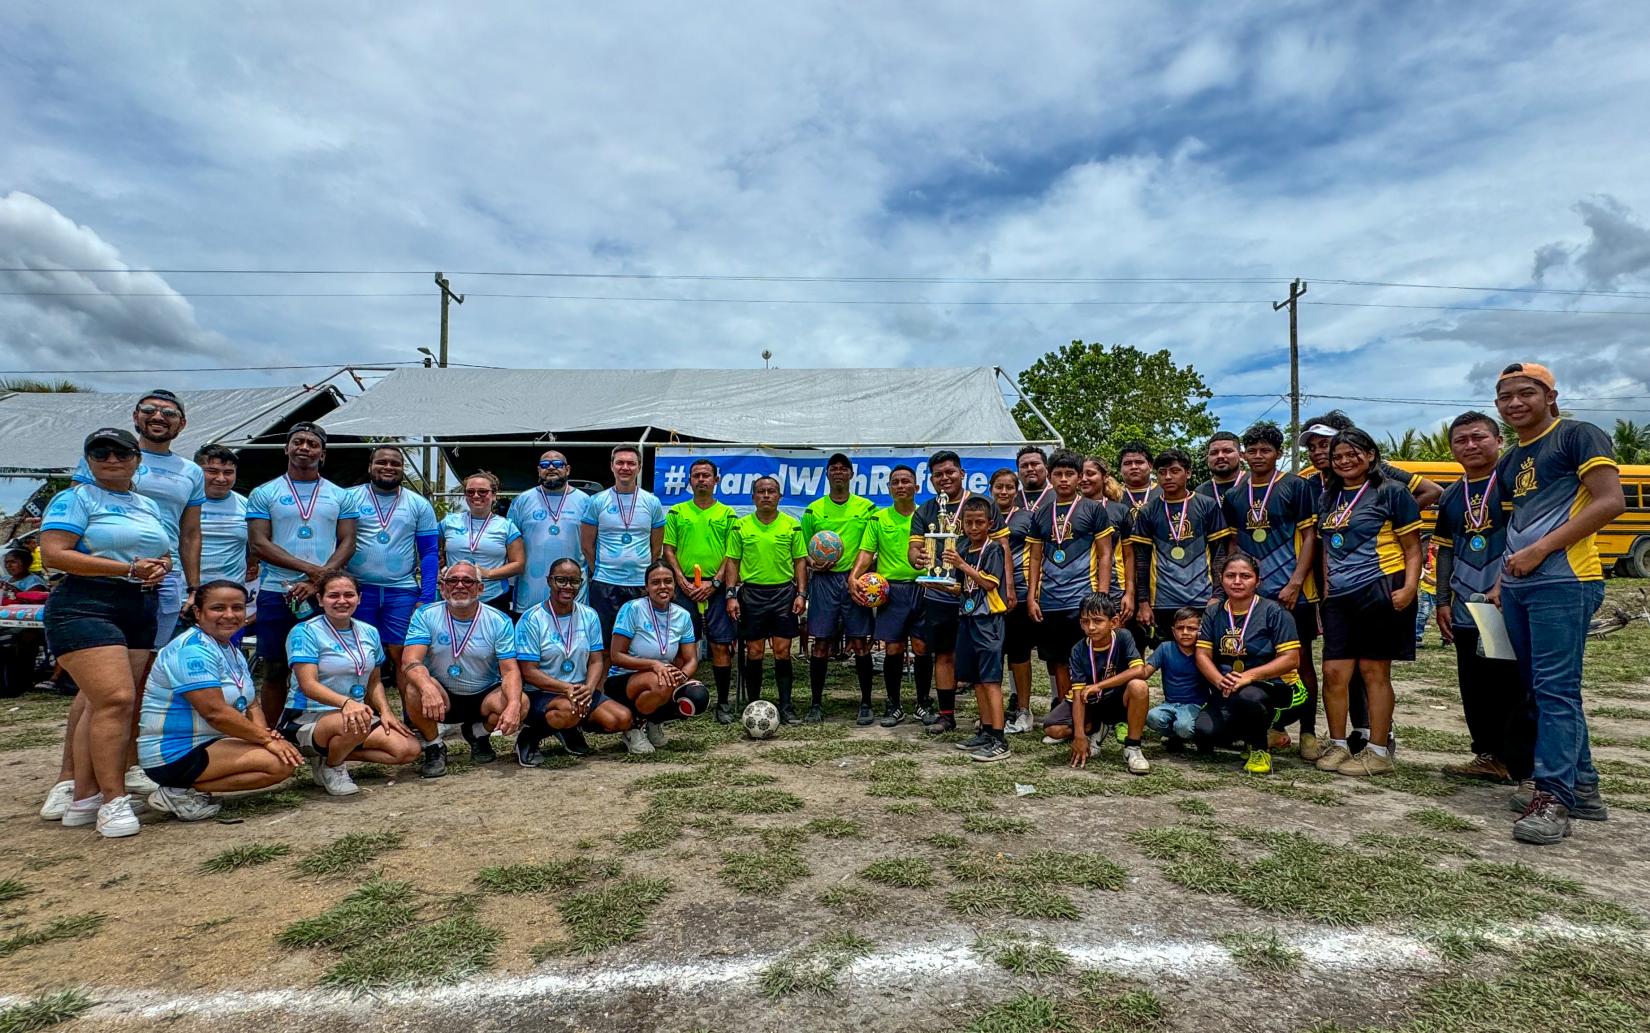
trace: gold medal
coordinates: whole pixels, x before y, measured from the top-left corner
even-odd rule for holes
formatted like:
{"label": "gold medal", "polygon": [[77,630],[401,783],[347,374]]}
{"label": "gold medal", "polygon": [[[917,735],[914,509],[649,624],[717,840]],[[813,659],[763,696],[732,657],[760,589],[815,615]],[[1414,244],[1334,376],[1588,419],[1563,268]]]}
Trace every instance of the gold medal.
{"label": "gold medal", "polygon": [[1241,660],[1233,660],[1231,667],[1232,671],[1236,673],[1242,673],[1245,669],[1245,663]]}
{"label": "gold medal", "polygon": [[1177,545],[1170,550],[1170,554],[1173,559],[1180,560],[1185,558],[1186,552],[1185,548]]}
{"label": "gold medal", "polygon": [[1264,542],[1267,537],[1267,529],[1263,527],[1252,529],[1251,536],[1255,542]]}

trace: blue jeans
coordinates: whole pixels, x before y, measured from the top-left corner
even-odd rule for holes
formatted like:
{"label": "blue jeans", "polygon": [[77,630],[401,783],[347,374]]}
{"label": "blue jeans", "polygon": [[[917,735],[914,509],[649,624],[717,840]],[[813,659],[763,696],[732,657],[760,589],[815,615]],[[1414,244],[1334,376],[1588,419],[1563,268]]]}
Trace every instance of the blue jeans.
{"label": "blue jeans", "polygon": [[1428,625],[1432,620],[1435,610],[1436,598],[1434,594],[1423,590],[1418,593],[1418,605],[1415,629],[1415,638],[1417,646],[1421,645],[1424,633]]}
{"label": "blue jeans", "polygon": [[1577,784],[1596,786],[1599,776],[1594,766],[1582,703],[1583,653],[1590,619],[1604,599],[1604,585],[1598,581],[1525,585],[1503,582],[1501,597],[1502,610],[1510,640],[1528,685],[1538,714],[1533,775],[1537,790],[1551,794],[1567,807],[1574,808]]}
{"label": "blue jeans", "polygon": [[1203,707],[1197,704],[1162,703],[1149,709],[1146,718],[1146,726],[1164,736],[1187,740],[1192,739],[1196,720]]}

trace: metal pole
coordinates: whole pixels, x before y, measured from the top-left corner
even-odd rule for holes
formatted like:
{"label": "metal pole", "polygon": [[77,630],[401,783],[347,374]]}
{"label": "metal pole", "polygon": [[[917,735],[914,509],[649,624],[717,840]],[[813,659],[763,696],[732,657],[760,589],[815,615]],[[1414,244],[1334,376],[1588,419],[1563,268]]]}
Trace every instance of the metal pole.
{"label": "metal pole", "polygon": [[1291,411],[1289,436],[1290,448],[1290,473],[1299,473],[1298,439],[1300,432],[1300,398],[1298,324],[1298,301],[1307,291],[1307,284],[1297,277],[1291,284],[1289,297],[1284,301],[1274,303],[1274,311],[1287,306],[1289,314],[1290,400]]}
{"label": "metal pole", "polygon": [[[464,296],[451,291],[449,282],[442,272],[438,271],[434,275],[434,280],[441,293],[441,303],[439,345],[437,361],[439,368],[448,368],[449,344],[449,303],[455,301],[461,305],[464,301]],[[443,458],[438,454],[436,458],[437,470],[437,494],[445,494],[445,475],[446,465]]]}

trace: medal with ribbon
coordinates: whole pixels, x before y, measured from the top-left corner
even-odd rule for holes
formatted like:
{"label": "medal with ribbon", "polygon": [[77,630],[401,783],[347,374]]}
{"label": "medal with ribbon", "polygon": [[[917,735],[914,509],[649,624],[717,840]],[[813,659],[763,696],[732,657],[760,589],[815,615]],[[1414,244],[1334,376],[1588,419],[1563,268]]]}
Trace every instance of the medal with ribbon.
{"label": "medal with ribbon", "polygon": [[1173,559],[1180,560],[1186,557],[1186,549],[1178,543],[1190,537],[1190,531],[1187,525],[1187,510],[1191,501],[1191,495],[1182,501],[1178,517],[1170,511],[1168,500],[1163,500],[1164,513],[1169,525],[1168,531],[1171,541],[1175,543],[1169,553]]}
{"label": "medal with ribbon", "polygon": [[[364,678],[371,666],[352,620],[348,630],[349,640],[325,618],[321,618],[321,623],[325,626],[349,661],[356,678]],[[357,684],[351,687],[351,696],[358,701],[364,697],[364,685]]]}
{"label": "medal with ribbon", "polygon": [[1248,527],[1252,539],[1257,542],[1264,542],[1267,537],[1267,507],[1271,493],[1281,478],[1275,471],[1258,503],[1255,498],[1252,476],[1245,481],[1248,502],[1247,507]]}
{"label": "medal with ribbon", "polygon": [[489,513],[482,523],[479,529],[475,528],[472,518],[466,513],[466,528],[468,549],[471,556],[476,556],[480,542],[493,518],[493,514]]}
{"label": "medal with ribbon", "polygon": [[1055,563],[1062,564],[1066,561],[1066,552],[1063,546],[1066,539],[1070,537],[1070,527],[1079,500],[1074,499],[1070,504],[1063,520],[1059,517],[1057,500],[1053,506],[1052,520],[1053,526],[1053,536],[1056,547],[1052,557]]}
{"label": "medal with ribbon", "polygon": [[307,501],[303,500],[289,474],[282,474],[301,523],[296,537],[306,540],[313,537],[314,531],[309,525],[318,501],[320,490],[320,479],[316,480]]}
{"label": "medal with ribbon", "polygon": [[625,496],[615,489],[613,493],[615,502],[615,508],[625,531],[621,536],[621,542],[627,545],[632,542],[632,536],[629,532],[631,527],[637,503],[637,492],[629,493],[630,505],[627,511],[624,501]]}
{"label": "medal with ribbon", "polygon": [[1490,476],[1479,499],[1479,504],[1475,509],[1469,484],[1463,484],[1468,530],[1473,532],[1468,543],[1470,549],[1475,552],[1482,552],[1486,548],[1487,540],[1483,532],[1491,529],[1489,513],[1490,501],[1497,481],[1498,471],[1494,471]]}
{"label": "medal with ribbon", "polygon": [[560,494],[560,498],[553,511],[550,510],[549,495],[541,484],[537,489],[541,495],[548,515],[548,533],[553,536],[560,535],[559,518],[567,502],[570,492],[566,487]]}
{"label": "medal with ribbon", "polygon": [[1097,665],[1096,652],[1091,644],[1088,648],[1088,654],[1091,677],[1089,683],[1091,687],[1114,674],[1114,657],[1117,644],[1117,635],[1114,631],[1105,655],[1106,657],[1104,665]]}
{"label": "medal with ribbon", "polygon": [[[245,693],[247,677],[242,672],[245,668],[244,660],[238,650],[233,646],[227,646],[212,640],[222,656],[222,668],[235,687],[237,697],[233,705],[243,714],[251,698]],[[210,638],[203,633],[202,638]]]}
{"label": "medal with ribbon", "polygon": [[[1231,657],[1242,657],[1246,652],[1245,639],[1248,624],[1258,606],[1252,598],[1249,610],[1245,613],[1242,625],[1239,626],[1228,602],[1222,605],[1228,620],[1228,629],[1222,636],[1220,644],[1221,654]],[[1244,667],[1242,659],[1233,659],[1232,670],[1242,673]]]}
{"label": "medal with ribbon", "polygon": [[1137,499],[1132,489],[1125,488],[1124,491],[1129,503],[1131,520],[1137,517],[1139,512],[1149,499],[1150,488],[1146,489]]}
{"label": "medal with ribbon", "polygon": [[660,651],[660,659],[667,663],[672,661],[674,654],[670,648],[671,614],[669,608],[662,614],[649,603],[647,607],[649,617],[656,643]]}
{"label": "medal with ribbon", "polygon": [[1345,490],[1342,489],[1336,508],[1325,518],[1325,525],[1336,533],[1330,535],[1330,544],[1337,549],[1343,547],[1345,539],[1342,532],[1349,523],[1355,508],[1371,482],[1366,480],[1350,501],[1345,501]]}
{"label": "medal with ribbon", "polygon": [[380,503],[378,493],[369,485],[367,489],[367,495],[377,517],[380,529],[376,537],[377,541],[381,544],[388,544],[391,538],[389,531],[391,522],[399,506],[402,496],[401,488],[397,489],[394,498],[386,511]]}
{"label": "medal with ribbon", "polygon": [[562,620],[551,607],[548,599],[543,605],[552,622],[552,629],[561,645],[564,658],[560,666],[560,672],[565,675],[574,672],[575,664],[571,657],[573,649],[572,640],[573,625],[577,615],[577,603],[566,617],[566,630],[563,629]]}
{"label": "medal with ribbon", "polygon": [[1026,509],[1034,511],[1038,508],[1051,489],[1050,485],[1045,483],[1036,500],[1032,502],[1022,486],[1019,490],[1019,496]]}
{"label": "medal with ribbon", "polygon": [[453,617],[450,607],[444,607],[444,616],[452,649],[452,662],[447,669],[448,677],[459,678],[463,672],[461,660],[468,644],[481,622],[482,614],[479,606],[461,640],[457,630],[457,625]]}

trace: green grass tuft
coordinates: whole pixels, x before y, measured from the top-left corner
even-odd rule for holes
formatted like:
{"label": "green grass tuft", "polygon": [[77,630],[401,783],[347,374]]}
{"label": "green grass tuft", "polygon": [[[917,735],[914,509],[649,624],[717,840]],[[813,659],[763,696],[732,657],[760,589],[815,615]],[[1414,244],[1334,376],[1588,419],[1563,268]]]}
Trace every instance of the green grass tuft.
{"label": "green grass tuft", "polygon": [[961,836],[949,833],[939,833],[927,837],[922,841],[937,849],[948,850],[962,849],[967,845],[967,841]]}
{"label": "green grass tuft", "polygon": [[106,915],[93,912],[53,920],[42,928],[20,930],[0,941],[0,957],[7,957],[25,948],[59,940],[82,939],[95,935],[108,919]]}
{"label": "green grass tuft", "polygon": [[966,1033],[1076,1033],[1081,1030],[1096,1033],[1146,1033],[1163,1027],[1168,1014],[1161,1001],[1150,991],[1103,973],[1085,972],[1078,976],[1076,991],[1059,997],[1022,992],[994,1006],[966,1027]]}
{"label": "green grass tuft", "polygon": [[823,762],[840,760],[851,757],[882,757],[895,754],[914,752],[919,748],[917,744],[903,740],[887,739],[849,739],[838,741],[821,742],[803,746],[778,748],[764,754],[762,759],[792,766],[810,766]]}
{"label": "green grass tuft", "polygon": [[1256,973],[1277,973],[1290,972],[1299,968],[1304,959],[1304,953],[1290,946],[1279,935],[1275,929],[1259,933],[1228,933],[1218,938],[1227,949],[1235,963],[1244,970]]}
{"label": "green grass tuft", "polygon": [[816,894],[815,900],[821,905],[844,914],[860,917],[866,917],[881,912],[886,902],[880,895],[847,886],[836,886]]}
{"label": "green grass tuft", "polygon": [[460,913],[387,937],[365,941],[349,952],[321,977],[321,985],[362,993],[388,987],[418,987],[454,984],[489,967],[503,939],[501,932],[483,924],[472,915]]}
{"label": "green grass tuft", "polygon": [[1437,832],[1461,832],[1476,831],[1478,827],[1474,822],[1438,807],[1426,807],[1407,813],[1404,819],[1415,825]]}
{"label": "green grass tuft", "polygon": [[1643,720],[1650,721],[1650,709],[1636,707],[1613,705],[1593,707],[1589,712],[1590,717],[1611,719],[1634,720]]}
{"label": "green grass tuft", "polygon": [[0,1009],[0,1033],[32,1033],[72,1020],[91,1008],[96,1002],[80,989],[65,989],[41,994],[29,1000]]}
{"label": "green grass tuft", "polygon": [[1047,976],[1064,974],[1073,967],[1072,958],[1049,943],[1028,941],[1010,936],[987,936],[976,940],[972,949],[1015,975]]}
{"label": "green grass tuft", "polygon": [[588,955],[635,939],[642,934],[650,911],[672,891],[672,883],[666,879],[631,877],[599,890],[574,895],[559,905],[558,909],[568,932],[565,939],[544,942],[531,952],[537,961],[558,954],[573,953]]}
{"label": "green grass tuft", "polygon": [[381,854],[400,847],[404,840],[403,833],[396,831],[364,833],[350,833],[315,851],[298,862],[296,869],[300,874],[319,877],[340,874],[361,868]]}
{"label": "green grass tuft", "polygon": [[1214,806],[1205,801],[1194,798],[1182,798],[1174,801],[1174,806],[1184,814],[1203,817],[1213,816],[1215,812]]}
{"label": "green grass tuft", "polygon": [[312,948],[323,947],[344,950],[369,941],[382,938],[412,923],[421,909],[414,899],[416,892],[410,883],[375,879],[364,884],[337,904],[318,915],[291,923],[277,936],[277,944],[289,948]]}
{"label": "green grass tuft", "polygon": [[49,747],[62,744],[65,733],[63,729],[55,726],[37,726],[23,728],[0,736],[0,752],[7,752]]}
{"label": "green grass tuft", "polygon": [[499,894],[525,894],[577,887],[597,879],[617,878],[622,872],[621,862],[610,860],[602,861],[586,857],[578,857],[571,860],[489,867],[481,869],[475,876],[475,885],[484,892]]}
{"label": "green grass tuft", "polygon": [[872,862],[859,873],[866,880],[900,888],[925,889],[935,885],[934,868],[926,859],[914,857],[893,857]]}
{"label": "green grass tuft", "polygon": [[725,884],[742,893],[753,894],[772,894],[809,875],[810,869],[800,853],[791,847],[746,852],[724,851],[718,876]]}
{"label": "green grass tuft", "polygon": [[246,818],[301,807],[306,795],[297,789],[288,788],[247,794],[223,800],[220,816],[226,818]]}
{"label": "green grass tuft", "polygon": [[221,874],[244,868],[266,864],[290,854],[292,849],[289,845],[278,843],[249,843],[229,848],[201,862],[197,867],[197,871],[203,874]]}
{"label": "green grass tuft", "polygon": [[964,830],[972,833],[1003,834],[1020,835],[1033,831],[1035,827],[1033,823],[1026,819],[1012,818],[988,814],[977,813],[967,815],[962,822]]}
{"label": "green grass tuft", "polygon": [[808,833],[831,839],[853,838],[863,835],[863,826],[857,821],[839,817],[827,817],[810,820],[804,827]]}
{"label": "green grass tuft", "polygon": [[799,993],[824,994],[836,990],[838,974],[856,959],[868,955],[874,948],[874,944],[850,932],[841,932],[822,937],[808,946],[786,954],[765,968],[759,978],[759,984],[766,997],[777,998]]}
{"label": "green grass tuft", "polygon": [[26,895],[31,891],[26,884],[15,878],[0,879],[0,903],[12,901]]}

